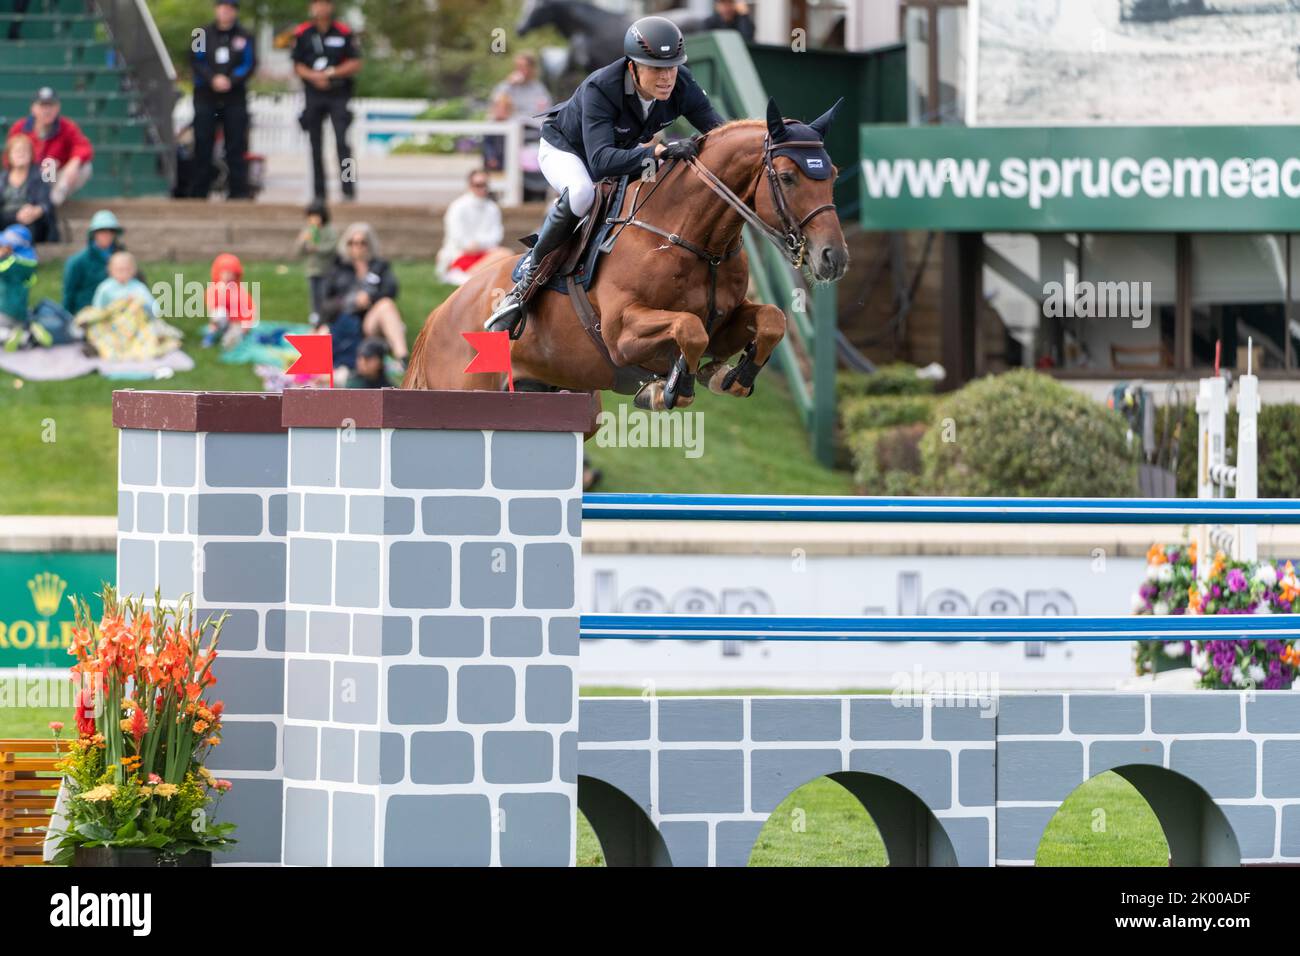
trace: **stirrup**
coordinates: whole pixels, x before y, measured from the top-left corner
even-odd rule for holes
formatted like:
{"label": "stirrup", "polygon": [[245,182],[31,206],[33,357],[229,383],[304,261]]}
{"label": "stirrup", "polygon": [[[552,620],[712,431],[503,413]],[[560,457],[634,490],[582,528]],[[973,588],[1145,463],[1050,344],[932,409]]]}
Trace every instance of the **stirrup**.
{"label": "stirrup", "polygon": [[485,330],[492,332],[507,331],[512,341],[517,340],[522,336],[526,322],[526,306],[522,300],[523,292],[527,287],[526,282],[522,282],[506,296],[498,307],[484,323]]}

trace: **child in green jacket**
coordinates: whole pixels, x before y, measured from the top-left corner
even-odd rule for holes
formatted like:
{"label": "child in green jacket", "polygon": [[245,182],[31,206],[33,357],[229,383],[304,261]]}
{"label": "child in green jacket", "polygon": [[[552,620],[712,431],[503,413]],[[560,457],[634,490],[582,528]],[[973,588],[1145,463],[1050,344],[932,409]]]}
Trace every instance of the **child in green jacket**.
{"label": "child in green jacket", "polygon": [[295,254],[306,257],[306,274],[308,281],[310,305],[310,324],[319,325],[324,284],[333,264],[338,237],[335,231],[329,224],[329,212],[323,201],[316,200],[305,209],[307,224],[298,237],[295,247]]}
{"label": "child in green jacket", "polygon": [[29,308],[30,291],[36,280],[37,255],[31,244],[30,232],[23,226],[17,225],[0,232],[0,336],[4,341],[4,350],[12,352],[34,340],[45,347],[52,343],[52,336],[41,324],[30,321]]}

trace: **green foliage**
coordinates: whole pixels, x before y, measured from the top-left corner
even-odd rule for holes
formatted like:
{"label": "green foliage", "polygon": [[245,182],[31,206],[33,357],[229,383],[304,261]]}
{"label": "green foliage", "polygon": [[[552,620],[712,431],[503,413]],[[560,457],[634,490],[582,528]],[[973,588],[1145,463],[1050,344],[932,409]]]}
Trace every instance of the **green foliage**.
{"label": "green foliage", "polygon": [[923,422],[866,430],[852,436],[850,448],[853,454],[855,484],[864,494],[894,496],[919,494],[922,463],[919,445],[928,428]]}
{"label": "green foliage", "polygon": [[855,397],[897,395],[923,395],[934,394],[935,381],[917,377],[915,367],[905,363],[895,363],[879,367],[875,373],[840,372],[837,376],[836,383],[837,399],[841,402]]}
{"label": "green foliage", "polygon": [[943,398],[936,408],[934,424],[921,441],[924,489],[931,494],[967,496],[1010,495],[1016,496],[1113,497],[1137,494],[1137,456],[1128,448],[1123,418],[1093,400],[1044,375],[1024,368],[999,375],[982,378]]}
{"label": "green foliage", "polygon": [[[1300,404],[1263,404],[1257,423],[1258,471],[1258,493],[1261,498],[1300,498]],[[1168,429],[1178,428],[1179,450],[1176,471],[1176,489],[1179,497],[1195,498],[1197,494],[1198,421],[1193,403],[1185,403],[1180,407],[1164,406],[1156,409],[1156,435],[1158,439]],[[1238,418],[1235,408],[1230,408],[1226,418],[1227,453],[1229,460],[1235,461]]]}
{"label": "green foliage", "polygon": [[931,396],[909,395],[883,395],[857,398],[841,403],[840,414],[842,426],[846,434],[856,434],[863,431],[899,425],[924,424],[931,421],[936,399]]}
{"label": "green foliage", "polygon": [[432,96],[438,86],[434,71],[427,62],[412,55],[405,56],[375,57],[367,55],[367,62],[356,77],[356,94],[361,97],[423,99]]}

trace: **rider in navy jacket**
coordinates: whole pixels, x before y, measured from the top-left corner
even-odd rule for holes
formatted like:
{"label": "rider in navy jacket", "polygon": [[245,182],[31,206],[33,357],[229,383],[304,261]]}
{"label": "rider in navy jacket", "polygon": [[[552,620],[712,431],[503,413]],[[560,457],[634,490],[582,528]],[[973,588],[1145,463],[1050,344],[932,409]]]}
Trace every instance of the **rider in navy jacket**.
{"label": "rider in navy jacket", "polygon": [[666,18],[650,16],[636,21],[628,30],[624,42],[625,56],[588,76],[570,98],[545,113],[537,162],[547,181],[560,195],[551,207],[526,262],[525,273],[484,324],[489,331],[508,331],[513,338],[522,333],[523,303],[536,278],[539,265],[548,253],[560,247],[595,201],[595,179],[652,172],[656,159],[692,159],[696,145],[689,139],[667,144],[653,142],[657,135],[679,117],[684,117],[703,134],[724,123],[693,76],[682,65],[685,61],[684,40],[678,27]]}
{"label": "rider in navy jacket", "polygon": [[688,69],[680,65],[671,97],[666,101],[654,100],[648,113],[644,115],[624,57],[588,75],[570,99],[559,104],[546,114],[549,118],[542,127],[542,138],[552,145],[581,157],[593,179],[639,173],[654,156],[654,146],[641,146],[679,117],[685,117],[699,132],[707,132],[724,122]]}

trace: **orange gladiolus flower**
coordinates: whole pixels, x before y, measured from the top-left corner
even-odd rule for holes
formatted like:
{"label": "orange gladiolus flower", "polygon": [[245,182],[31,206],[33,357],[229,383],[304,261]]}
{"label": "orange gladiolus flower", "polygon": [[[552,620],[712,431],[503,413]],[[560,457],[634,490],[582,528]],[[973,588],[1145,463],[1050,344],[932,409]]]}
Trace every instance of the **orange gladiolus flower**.
{"label": "orange gladiolus flower", "polygon": [[1152,544],[1147,553],[1147,563],[1150,565],[1157,565],[1167,563],[1167,558],[1164,546],[1160,544]]}
{"label": "orange gladiolus flower", "polygon": [[1196,585],[1191,585],[1188,590],[1189,599],[1188,608],[1189,613],[1196,614],[1201,613],[1202,607],[1202,601]]}
{"label": "orange gladiolus flower", "polygon": [[200,734],[204,732],[209,726],[208,722],[200,719],[194,722],[193,728],[194,732]]}

